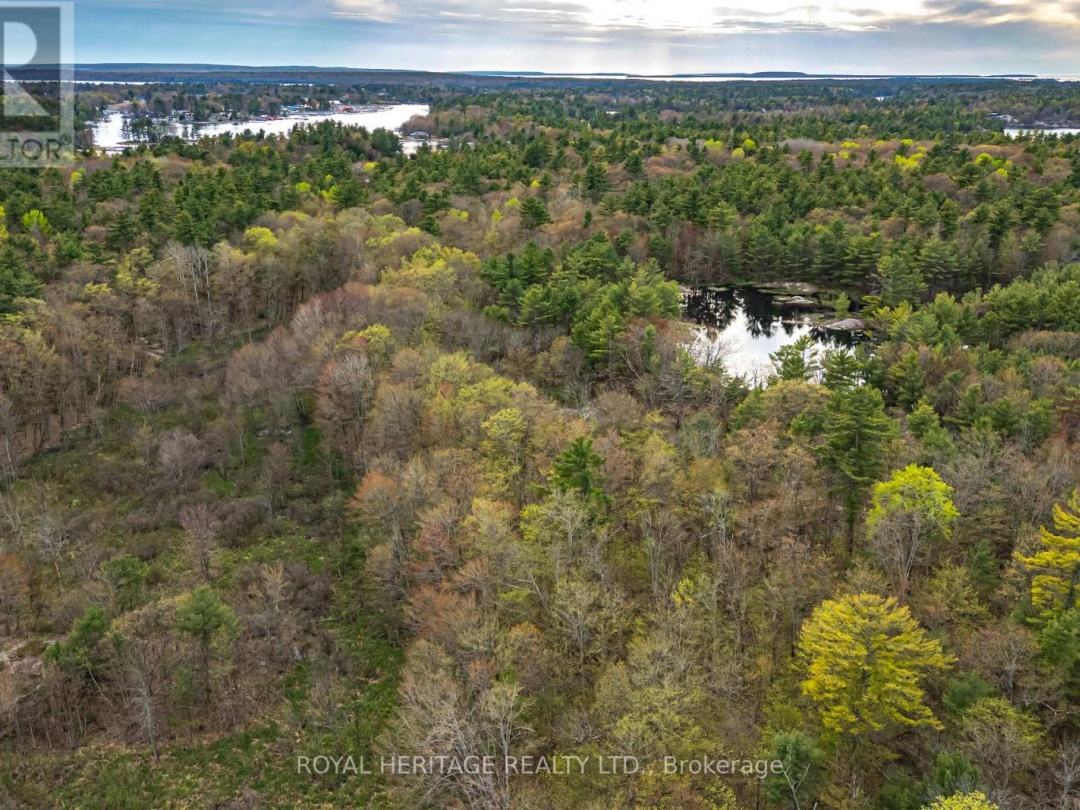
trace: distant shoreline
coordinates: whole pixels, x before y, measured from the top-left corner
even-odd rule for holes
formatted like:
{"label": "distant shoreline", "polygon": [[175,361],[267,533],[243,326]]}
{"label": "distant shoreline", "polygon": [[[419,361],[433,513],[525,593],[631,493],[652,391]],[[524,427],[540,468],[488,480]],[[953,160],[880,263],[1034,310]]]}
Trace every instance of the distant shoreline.
{"label": "distant shoreline", "polygon": [[[497,85],[525,82],[691,82],[695,83],[754,81],[861,81],[928,82],[1064,81],[1080,79],[1080,76],[1024,74],[864,74],[832,73],[818,74],[795,71],[721,72],[656,74],[640,74],[616,72],[590,73],[551,73],[532,71],[456,71],[440,72],[409,70],[306,66],[253,66],[197,64],[104,63],[75,65],[74,72],[75,84],[172,83],[215,82],[228,83],[295,83],[328,84],[350,81],[381,81],[406,84],[427,83]],[[33,69],[22,69],[19,73],[23,79],[33,79]]]}

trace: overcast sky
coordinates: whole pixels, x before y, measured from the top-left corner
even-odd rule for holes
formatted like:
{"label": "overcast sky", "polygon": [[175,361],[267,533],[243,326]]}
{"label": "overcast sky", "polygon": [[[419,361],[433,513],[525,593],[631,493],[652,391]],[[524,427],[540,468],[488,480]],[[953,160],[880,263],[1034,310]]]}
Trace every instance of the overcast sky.
{"label": "overcast sky", "polygon": [[437,70],[524,70],[554,72],[628,72],[643,73],[793,70],[821,73],[1001,73],[1080,74],[1080,0],[703,0],[76,0],[76,45],[78,62],[173,62],[266,65],[308,65]]}

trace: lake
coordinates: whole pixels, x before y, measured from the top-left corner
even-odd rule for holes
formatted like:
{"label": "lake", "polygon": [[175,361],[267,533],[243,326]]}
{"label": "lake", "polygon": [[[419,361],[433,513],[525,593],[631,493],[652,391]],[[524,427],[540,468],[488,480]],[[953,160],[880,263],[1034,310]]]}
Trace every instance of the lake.
{"label": "lake", "polygon": [[801,295],[797,292],[781,293],[749,287],[708,287],[689,290],[684,297],[684,316],[697,325],[692,352],[700,359],[720,355],[728,372],[743,376],[753,383],[763,382],[771,370],[770,354],[806,335],[810,335],[818,351],[830,348],[852,349],[862,338],[861,333],[850,330],[837,330],[822,328],[821,323],[834,320],[832,310],[819,304],[814,297]]}
{"label": "lake", "polygon": [[1017,137],[1022,135],[1042,133],[1049,135],[1053,134],[1058,135],[1062,135],[1069,134],[1076,135],[1080,134],[1080,128],[1071,128],[1065,127],[1061,128],[1047,127],[1011,127],[1005,128],[1004,133],[1010,137]]}
{"label": "lake", "polygon": [[[399,104],[356,112],[344,112],[302,116],[284,117],[276,120],[195,124],[170,123],[160,125],[170,133],[192,141],[204,136],[215,136],[227,133],[239,134],[247,130],[269,134],[286,134],[298,125],[315,124],[325,120],[331,120],[351,126],[363,127],[371,131],[380,128],[397,131],[412,117],[427,115],[430,107],[420,104]],[[119,113],[111,113],[91,127],[95,147],[108,151],[118,151],[127,146],[138,145],[131,142],[127,127],[127,120]],[[406,141],[406,152],[413,151],[420,144]]]}

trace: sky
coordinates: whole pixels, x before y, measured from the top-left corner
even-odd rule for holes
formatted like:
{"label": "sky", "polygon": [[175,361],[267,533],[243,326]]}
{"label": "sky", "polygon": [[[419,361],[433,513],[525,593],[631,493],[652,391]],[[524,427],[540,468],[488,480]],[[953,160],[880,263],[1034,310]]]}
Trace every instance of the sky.
{"label": "sky", "polygon": [[460,71],[624,72],[646,74],[788,70],[815,73],[938,73],[1080,75],[1080,0],[532,0],[75,0],[76,58],[79,63],[132,62],[284,65]]}

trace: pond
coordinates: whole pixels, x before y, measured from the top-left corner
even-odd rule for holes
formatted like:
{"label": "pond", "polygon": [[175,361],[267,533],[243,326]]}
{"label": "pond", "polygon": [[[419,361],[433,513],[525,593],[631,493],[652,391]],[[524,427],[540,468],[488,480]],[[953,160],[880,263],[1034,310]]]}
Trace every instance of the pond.
{"label": "pond", "polygon": [[832,309],[822,304],[814,288],[803,285],[791,285],[790,289],[777,288],[763,289],[751,287],[710,287],[687,290],[684,296],[684,314],[687,319],[697,324],[692,352],[698,359],[705,360],[720,357],[730,373],[743,376],[752,383],[763,383],[771,370],[770,354],[808,334],[819,351],[829,348],[851,349],[863,339],[858,319],[838,321]]}

